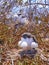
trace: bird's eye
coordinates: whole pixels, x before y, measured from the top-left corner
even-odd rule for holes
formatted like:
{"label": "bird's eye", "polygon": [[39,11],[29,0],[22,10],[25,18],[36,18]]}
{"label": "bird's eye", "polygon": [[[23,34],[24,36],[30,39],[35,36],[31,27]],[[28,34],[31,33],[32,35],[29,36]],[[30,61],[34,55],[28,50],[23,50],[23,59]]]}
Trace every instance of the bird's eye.
{"label": "bird's eye", "polygon": [[23,35],[23,38],[27,38],[27,36],[25,35]]}
{"label": "bird's eye", "polygon": [[29,36],[28,34],[28,38],[31,38],[30,34]]}
{"label": "bird's eye", "polygon": [[22,36],[25,38],[31,38],[31,36],[26,34]]}

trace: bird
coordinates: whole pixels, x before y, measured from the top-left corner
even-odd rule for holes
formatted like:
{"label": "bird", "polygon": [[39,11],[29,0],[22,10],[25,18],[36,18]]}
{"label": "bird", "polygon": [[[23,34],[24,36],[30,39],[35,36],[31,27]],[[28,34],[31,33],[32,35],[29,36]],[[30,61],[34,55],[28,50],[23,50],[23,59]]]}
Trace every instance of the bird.
{"label": "bird", "polygon": [[25,32],[27,33],[23,33],[19,42],[18,41],[18,46],[25,50],[38,48],[38,44],[35,39],[34,36],[33,38],[31,33]]}

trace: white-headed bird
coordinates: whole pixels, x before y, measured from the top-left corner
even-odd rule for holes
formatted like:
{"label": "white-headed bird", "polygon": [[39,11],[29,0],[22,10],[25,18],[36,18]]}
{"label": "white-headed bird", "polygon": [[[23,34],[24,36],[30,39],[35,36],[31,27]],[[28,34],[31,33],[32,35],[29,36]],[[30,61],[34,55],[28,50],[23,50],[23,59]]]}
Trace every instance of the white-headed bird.
{"label": "white-headed bird", "polygon": [[30,49],[34,49],[38,47],[38,44],[35,39],[31,34],[27,32],[27,33],[22,34],[21,40],[18,42],[18,46],[25,50]]}

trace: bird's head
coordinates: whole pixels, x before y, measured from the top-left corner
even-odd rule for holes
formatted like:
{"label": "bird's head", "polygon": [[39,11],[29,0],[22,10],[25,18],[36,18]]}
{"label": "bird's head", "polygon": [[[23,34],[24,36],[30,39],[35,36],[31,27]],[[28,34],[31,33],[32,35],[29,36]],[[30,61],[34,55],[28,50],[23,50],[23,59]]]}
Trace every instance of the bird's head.
{"label": "bird's head", "polygon": [[31,34],[27,32],[28,33],[23,33],[22,36],[24,38],[31,38],[33,36]]}

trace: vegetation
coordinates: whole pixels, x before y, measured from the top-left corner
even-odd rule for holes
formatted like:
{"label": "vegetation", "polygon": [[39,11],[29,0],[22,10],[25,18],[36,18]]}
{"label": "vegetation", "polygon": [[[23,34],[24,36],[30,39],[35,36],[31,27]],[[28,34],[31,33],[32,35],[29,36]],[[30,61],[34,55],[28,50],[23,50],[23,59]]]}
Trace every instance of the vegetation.
{"label": "vegetation", "polygon": [[[48,62],[46,61],[44,62],[44,60],[41,59],[40,57],[40,53],[45,55],[44,56],[48,56],[49,54],[48,50],[49,50],[49,39],[45,37],[48,36],[47,34],[49,33],[49,28],[48,27],[45,27],[45,25],[41,24],[39,26],[38,24],[35,24],[35,25],[31,24],[32,26],[29,27],[28,26],[24,26],[19,28],[15,34],[15,35],[13,34],[14,33],[14,30],[11,28],[10,30],[8,26],[2,23],[0,24],[0,39],[2,39],[4,41],[4,47],[6,47],[4,49],[6,48],[6,49],[9,49],[9,48],[12,49],[12,48],[19,48],[17,46],[18,41],[20,39],[22,33],[24,33],[24,32],[29,32],[32,33],[33,35],[35,35],[36,38],[36,37],[39,44],[39,49],[41,49],[41,50],[39,54],[37,54],[37,56],[33,59],[24,58],[24,59],[22,58],[22,61],[19,61],[17,62],[19,64],[20,63],[20,64],[24,64],[24,61],[27,65],[29,64],[33,65],[34,64],[34,65],[49,65],[47,64]],[[30,24],[27,24],[30,25]],[[20,32],[20,31],[22,31]],[[7,45],[5,46],[5,45]],[[28,60],[26,61],[26,60]],[[28,63],[28,62],[30,62]],[[41,52],[42,51],[42,52]],[[31,62],[31,63],[30,63]]]}
{"label": "vegetation", "polygon": [[[17,56],[15,61],[14,59],[14,65],[49,65],[49,13],[46,9],[43,13],[39,13],[36,8],[36,4],[33,10],[32,9],[31,7],[28,13],[27,11],[28,18],[27,16],[27,20],[24,20],[27,22],[28,21],[27,25],[26,23],[24,24],[20,23],[19,17],[17,20],[13,21],[13,18],[8,16],[5,16],[9,14],[12,16],[14,15],[11,15],[12,11],[11,13],[11,8],[14,8],[12,7],[15,6],[15,5],[17,3],[19,3],[19,5],[22,5],[22,0],[18,0],[14,0],[14,2],[14,3],[13,3],[11,4],[7,2],[6,1],[2,3],[4,4],[1,6],[0,5],[1,9],[0,12],[1,10],[0,15],[1,15],[0,18],[0,64],[3,65],[1,64],[6,65],[11,65],[11,61],[7,60],[8,58],[7,59],[8,55],[7,56],[8,52],[9,51],[10,51],[14,49],[16,49],[16,54],[18,50],[19,52],[19,47],[17,46],[18,42],[20,39],[21,35],[25,32],[29,32],[33,35],[34,35],[39,45],[39,48],[37,49],[38,51],[34,58],[26,57],[22,57],[24,58],[18,57],[17,59]],[[36,15],[38,12],[39,16]],[[31,6],[31,4],[30,0],[29,0],[30,4]],[[15,2],[15,1],[17,2],[15,4]],[[40,21],[40,23],[37,22]],[[12,51],[13,53],[15,52],[13,51]],[[7,23],[8,21],[8,25]],[[12,5],[13,4],[14,4],[14,5]],[[8,17],[10,18],[7,18]]]}

